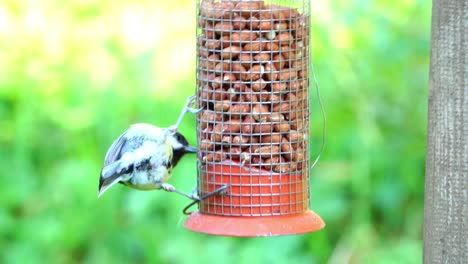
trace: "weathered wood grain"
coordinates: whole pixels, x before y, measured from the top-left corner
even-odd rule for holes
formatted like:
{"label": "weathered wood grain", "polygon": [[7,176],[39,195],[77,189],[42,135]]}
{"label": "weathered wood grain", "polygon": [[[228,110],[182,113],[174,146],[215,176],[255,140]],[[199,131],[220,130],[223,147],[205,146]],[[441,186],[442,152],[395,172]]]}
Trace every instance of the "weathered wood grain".
{"label": "weathered wood grain", "polygon": [[468,47],[467,43],[468,31],[468,0],[433,0],[433,5],[429,94],[429,113],[426,170],[424,232],[424,263],[468,263],[468,209],[468,192],[467,187],[468,165],[468,110],[467,65]]}

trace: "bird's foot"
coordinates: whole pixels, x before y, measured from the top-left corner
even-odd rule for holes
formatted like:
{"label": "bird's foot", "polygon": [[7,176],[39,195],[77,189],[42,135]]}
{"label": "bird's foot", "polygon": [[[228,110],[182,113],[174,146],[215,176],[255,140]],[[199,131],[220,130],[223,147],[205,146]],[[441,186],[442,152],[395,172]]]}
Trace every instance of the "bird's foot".
{"label": "bird's foot", "polygon": [[176,133],[181,122],[186,113],[189,112],[193,114],[195,114],[201,111],[204,108],[198,108],[200,109],[193,108],[193,106],[196,101],[196,97],[195,95],[193,96],[188,97],[187,101],[181,113],[180,114],[176,123],[168,128],[171,133],[174,134]]}
{"label": "bird's foot", "polygon": [[198,194],[198,188],[196,187],[192,190],[192,194],[191,194],[194,199],[192,200],[196,200],[200,201],[200,198]]}
{"label": "bird's foot", "polygon": [[172,185],[167,183],[163,183],[162,185],[161,183],[161,188],[166,191],[169,192],[173,192],[184,196],[190,199],[195,201],[199,201],[200,200],[198,196],[198,195],[191,193],[193,194],[187,194],[182,192],[178,190],[173,186]]}
{"label": "bird's foot", "polygon": [[196,102],[196,96],[194,95],[189,97],[188,98],[186,104],[184,108],[186,112],[191,112],[189,113],[195,114],[199,113],[204,108],[193,108],[193,106]]}
{"label": "bird's foot", "polygon": [[173,192],[177,189],[175,187],[170,184],[164,183],[162,184],[161,185],[162,189],[168,192]]}

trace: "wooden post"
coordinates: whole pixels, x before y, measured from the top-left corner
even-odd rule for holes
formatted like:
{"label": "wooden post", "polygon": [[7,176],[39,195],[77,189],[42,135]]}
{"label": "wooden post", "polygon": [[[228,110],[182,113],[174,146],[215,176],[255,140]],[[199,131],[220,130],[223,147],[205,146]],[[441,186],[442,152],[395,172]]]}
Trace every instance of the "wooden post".
{"label": "wooden post", "polygon": [[430,77],[429,86],[429,113],[427,151],[425,196],[424,237],[424,263],[468,263],[468,195],[467,181],[468,175],[468,98],[467,77],[468,47],[467,43],[468,35],[468,2],[464,0],[433,0]]}

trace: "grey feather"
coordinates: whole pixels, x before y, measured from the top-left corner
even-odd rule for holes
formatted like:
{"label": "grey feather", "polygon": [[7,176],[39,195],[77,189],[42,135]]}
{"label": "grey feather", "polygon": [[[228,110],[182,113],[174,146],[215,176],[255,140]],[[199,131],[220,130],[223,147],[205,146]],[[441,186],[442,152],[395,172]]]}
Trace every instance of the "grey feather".
{"label": "grey feather", "polygon": [[110,164],[103,167],[101,171],[101,178],[106,179],[112,176],[117,174],[121,174],[122,169],[120,167],[120,162],[114,162]]}
{"label": "grey feather", "polygon": [[122,151],[123,146],[126,144],[127,140],[126,135],[127,131],[126,131],[118,137],[113,143],[105,155],[104,166],[106,166],[120,159]]}

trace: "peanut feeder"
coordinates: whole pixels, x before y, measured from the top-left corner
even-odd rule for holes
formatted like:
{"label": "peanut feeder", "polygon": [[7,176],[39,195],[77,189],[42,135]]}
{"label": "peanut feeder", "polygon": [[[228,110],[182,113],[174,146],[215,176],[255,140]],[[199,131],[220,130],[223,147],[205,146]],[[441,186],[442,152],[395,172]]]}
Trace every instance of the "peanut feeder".
{"label": "peanut feeder", "polygon": [[185,224],[188,229],[208,234],[238,236],[262,236],[292,234],[311,232],[322,228],[324,224],[320,217],[309,209],[310,200],[309,175],[310,160],[309,153],[309,122],[310,6],[309,1],[280,0],[260,1],[200,0],[197,4],[198,19],[197,66],[197,90],[198,106],[204,109],[197,115],[197,136],[200,153],[198,160],[198,186],[199,194],[209,193],[229,183],[226,195],[211,197],[199,203],[199,211],[190,215]]}

